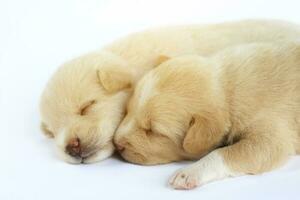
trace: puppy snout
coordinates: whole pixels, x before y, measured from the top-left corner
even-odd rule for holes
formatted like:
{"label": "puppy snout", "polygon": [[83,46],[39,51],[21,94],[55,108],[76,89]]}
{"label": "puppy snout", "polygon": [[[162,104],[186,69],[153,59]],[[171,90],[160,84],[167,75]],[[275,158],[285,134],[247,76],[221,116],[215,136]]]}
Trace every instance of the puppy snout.
{"label": "puppy snout", "polygon": [[124,146],[120,144],[116,144],[116,147],[117,151],[122,152],[124,151],[125,147]]}
{"label": "puppy snout", "polygon": [[81,155],[82,149],[81,151],[81,146],[79,138],[71,138],[66,147],[66,150],[68,154],[74,157],[80,157]]}
{"label": "puppy snout", "polygon": [[115,141],[115,144],[117,151],[121,152],[119,153],[123,152],[128,144],[127,141],[126,141],[123,139]]}

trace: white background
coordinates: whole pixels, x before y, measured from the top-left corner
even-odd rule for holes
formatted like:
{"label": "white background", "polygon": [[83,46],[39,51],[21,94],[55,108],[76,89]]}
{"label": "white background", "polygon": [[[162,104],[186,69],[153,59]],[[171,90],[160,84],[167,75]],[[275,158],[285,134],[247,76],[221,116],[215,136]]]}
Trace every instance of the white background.
{"label": "white background", "polygon": [[295,157],[284,167],[276,171],[259,176],[250,176],[226,180],[212,183],[191,191],[175,191],[166,185],[167,180],[174,171],[188,163],[173,164],[151,167],[138,166],[126,163],[116,158],[112,158],[98,164],[77,166],[67,164],[56,158],[52,141],[44,137],[39,130],[39,122],[38,103],[41,92],[53,71],[63,62],[76,56],[101,47],[102,45],[130,32],[143,29],[147,27],[169,24],[200,23],[219,22],[229,20],[249,18],[274,18],[287,20],[300,23],[300,0],[250,0],[246,1],[240,0],[186,0],[178,1],[172,0],[148,1],[128,0],[102,0],[50,0],[46,1],[38,0],[0,0],[0,200],[16,199],[20,200],[87,199],[186,199],[190,200],[195,199],[300,199],[300,157]]}

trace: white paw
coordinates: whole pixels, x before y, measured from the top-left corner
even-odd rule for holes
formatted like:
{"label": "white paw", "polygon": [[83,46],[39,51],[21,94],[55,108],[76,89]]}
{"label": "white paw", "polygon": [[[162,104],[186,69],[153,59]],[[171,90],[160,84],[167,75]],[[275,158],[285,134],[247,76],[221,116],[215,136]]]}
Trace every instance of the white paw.
{"label": "white paw", "polygon": [[174,188],[175,189],[192,189],[198,186],[199,186],[199,177],[198,170],[193,167],[187,167],[189,168],[185,168],[178,171],[173,175],[169,181],[170,186]]}
{"label": "white paw", "polygon": [[212,181],[219,180],[227,177],[234,176],[239,176],[243,174],[231,171],[224,162],[222,157],[216,150],[201,159],[192,165],[186,168],[180,170],[175,173],[171,178],[169,182],[170,186],[176,189],[192,189],[198,186],[203,185]]}

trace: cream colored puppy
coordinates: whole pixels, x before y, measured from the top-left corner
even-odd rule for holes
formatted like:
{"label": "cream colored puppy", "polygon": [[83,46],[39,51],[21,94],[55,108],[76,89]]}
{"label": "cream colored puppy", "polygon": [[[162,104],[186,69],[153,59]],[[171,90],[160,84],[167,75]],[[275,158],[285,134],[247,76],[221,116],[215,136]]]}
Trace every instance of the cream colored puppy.
{"label": "cream colored puppy", "polygon": [[114,133],[124,115],[126,102],[130,95],[130,88],[147,72],[163,60],[165,56],[175,56],[187,54],[195,54],[208,55],[226,47],[242,43],[261,42],[273,42],[281,39],[296,38],[300,36],[300,31],[298,26],[284,22],[274,21],[242,21],[238,22],[199,26],[184,26],[156,29],[134,34],[117,41],[98,52],[91,53],[68,62],[61,66],[49,81],[42,95],[40,105],[43,131],[50,137],[54,137],[59,153],[63,160],[72,163],[89,163],[99,161],[110,156],[114,150],[112,139]]}
{"label": "cream colored puppy", "polygon": [[135,163],[148,165],[165,163],[187,159],[201,159],[190,166],[176,172],[170,180],[171,186],[178,189],[190,189],[218,179],[246,174],[256,174],[268,171],[282,165],[288,158],[288,156],[300,152],[300,42],[296,43],[260,44],[245,45],[229,48],[211,57],[185,56],[170,59],[145,75],[137,85],[133,95],[128,105],[128,113],[116,132],[115,141],[122,156],[128,161]]}

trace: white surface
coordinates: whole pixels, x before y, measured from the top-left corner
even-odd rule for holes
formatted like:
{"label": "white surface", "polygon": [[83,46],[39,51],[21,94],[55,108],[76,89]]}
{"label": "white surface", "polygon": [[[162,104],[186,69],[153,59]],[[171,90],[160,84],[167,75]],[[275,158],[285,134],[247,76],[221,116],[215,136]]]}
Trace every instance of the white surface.
{"label": "white surface", "polygon": [[299,199],[300,193],[299,187],[300,177],[300,157],[295,157],[282,169],[260,176],[251,176],[225,180],[209,184],[192,191],[175,191],[166,186],[167,180],[175,170],[187,163],[148,167],[132,165],[113,158],[97,164],[76,166],[67,164],[57,159],[55,155],[53,143],[41,134],[39,128],[39,120],[38,105],[40,93],[51,74],[61,63],[73,57],[100,47],[105,43],[127,33],[147,27],[165,24],[215,22],[234,19],[251,18],[273,18],[284,19],[300,23],[300,2],[296,0],[277,1],[273,0],[251,0],[247,1],[229,0],[220,1],[212,0],[177,1],[173,0],[125,1],[65,0],[31,1],[0,0],[0,137],[1,141],[0,146],[1,157],[0,170],[0,200],[19,199],[36,200],[70,199],[74,200],[85,199],[152,199],[235,199]]}

